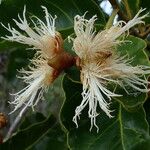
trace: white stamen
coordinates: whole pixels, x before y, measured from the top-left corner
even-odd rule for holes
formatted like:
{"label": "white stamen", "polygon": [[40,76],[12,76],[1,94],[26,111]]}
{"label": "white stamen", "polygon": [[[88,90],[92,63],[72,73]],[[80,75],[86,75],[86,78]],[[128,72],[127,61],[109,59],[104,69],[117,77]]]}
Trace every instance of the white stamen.
{"label": "white stamen", "polygon": [[34,108],[34,106],[36,106],[39,101],[39,100],[44,99],[43,95],[44,91],[46,91],[53,80],[51,80],[53,75],[52,76],[53,71],[53,67],[52,69],[49,65],[48,67],[47,61],[42,58],[37,59],[36,57],[35,60],[36,61],[32,61],[32,65],[34,65],[34,67],[29,67],[30,69],[30,71],[27,71],[22,69],[20,72],[22,73],[22,77],[21,77],[27,85],[26,87],[17,93],[12,95],[16,96],[15,97],[15,100],[9,103],[16,105],[13,111],[11,113],[15,112],[17,110],[22,107],[23,107],[20,112],[20,117],[22,114],[22,113],[26,107],[30,107]]}
{"label": "white stamen", "polygon": [[[23,44],[27,44],[31,46],[34,46],[34,50],[35,49],[42,51],[40,52],[46,55],[46,57],[51,58],[53,57],[54,53],[55,46],[55,42],[58,42],[54,39],[55,37],[55,22],[56,16],[53,18],[48,12],[47,8],[43,6],[42,7],[45,13],[46,24],[41,20],[35,16],[33,16],[31,20],[34,26],[34,28],[32,29],[30,28],[26,18],[26,7],[25,5],[23,12],[23,20],[18,13],[19,23],[17,20],[13,19],[13,20],[20,29],[26,33],[26,35],[24,35],[20,32],[15,29],[10,27],[10,24],[8,24],[8,27],[1,23],[4,28],[8,30],[11,34],[11,36],[1,37],[6,40],[18,42]],[[36,19],[37,22],[33,21]]]}
{"label": "white stamen", "polygon": [[[27,86],[15,94],[11,94],[15,97],[15,100],[9,103],[16,105],[15,106],[14,110],[10,113],[12,113],[21,108],[20,116],[23,116],[22,115],[24,111],[27,107],[32,107],[33,111],[34,110],[34,106],[36,106],[39,101],[39,100],[44,99],[43,94],[43,93],[47,91],[48,87],[54,80],[56,76],[54,78],[54,69],[48,65],[48,60],[49,62],[52,58],[56,56],[56,52],[58,55],[58,50],[62,50],[60,46],[61,46],[62,42],[61,35],[56,31],[55,30],[55,22],[56,16],[53,18],[48,12],[47,8],[43,6],[42,7],[45,13],[45,16],[46,24],[41,20],[35,16],[31,19],[32,22],[34,26],[34,29],[30,28],[26,18],[26,7],[24,7],[23,13],[23,17],[22,19],[18,13],[18,15],[19,21],[18,21],[14,19],[13,20],[19,28],[21,30],[25,32],[25,35],[13,28],[8,23],[8,27],[7,27],[1,23],[4,28],[8,30],[11,34],[11,36],[1,37],[6,40],[18,42],[23,44],[27,44],[34,47],[30,49],[36,49],[37,51],[34,57],[31,61],[31,65],[27,68],[30,69],[27,71],[23,69],[19,72],[23,75],[20,77],[27,85]],[[36,18],[36,23],[35,21]]]}
{"label": "white stamen", "polygon": [[94,16],[89,20],[87,20],[82,16],[77,15],[74,20],[74,28],[76,36],[75,40],[72,37],[73,43],[73,48],[74,50],[81,60],[81,64],[80,65],[82,69],[81,72],[81,80],[83,84],[83,90],[82,95],[83,99],[80,105],[76,108],[75,113],[73,120],[78,128],[77,118],[80,119],[80,115],[83,109],[88,105],[89,107],[88,115],[91,120],[91,126],[90,131],[94,125],[99,131],[99,127],[96,124],[96,118],[99,114],[97,110],[98,105],[110,118],[112,117],[110,108],[110,104],[113,97],[122,96],[111,91],[107,88],[108,83],[113,83],[120,86],[129,94],[130,93],[125,86],[128,86],[139,92],[148,92],[147,84],[149,83],[145,76],[146,74],[150,74],[150,66],[132,66],[131,63],[134,58],[130,59],[125,56],[120,57],[115,50],[114,47],[123,42],[117,39],[126,32],[132,27],[140,23],[145,23],[141,20],[149,15],[147,14],[140,17],[138,16],[146,9],[140,9],[134,18],[127,23],[120,21],[109,29],[106,29],[96,34],[94,27],[94,23],[96,19],[96,16]]}

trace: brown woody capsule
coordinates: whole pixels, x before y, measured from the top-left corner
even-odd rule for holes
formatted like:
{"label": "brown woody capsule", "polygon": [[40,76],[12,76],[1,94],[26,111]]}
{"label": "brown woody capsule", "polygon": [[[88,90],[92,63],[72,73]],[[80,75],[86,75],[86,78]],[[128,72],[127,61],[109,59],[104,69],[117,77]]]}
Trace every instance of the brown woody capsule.
{"label": "brown woody capsule", "polygon": [[8,121],[7,120],[6,116],[2,113],[0,113],[0,129],[6,126]]}

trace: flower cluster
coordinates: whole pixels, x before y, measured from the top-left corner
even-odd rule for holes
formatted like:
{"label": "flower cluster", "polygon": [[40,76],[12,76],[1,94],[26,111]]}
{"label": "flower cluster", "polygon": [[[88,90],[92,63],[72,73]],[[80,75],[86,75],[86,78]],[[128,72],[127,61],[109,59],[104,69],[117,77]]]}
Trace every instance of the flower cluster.
{"label": "flower cluster", "polygon": [[29,70],[21,69],[22,76],[20,77],[27,85],[26,87],[14,95],[16,99],[11,103],[15,105],[13,112],[22,107],[20,114],[21,117],[26,107],[31,106],[34,110],[34,106],[39,102],[39,100],[44,98],[43,93],[47,90],[49,86],[58,76],[61,71],[68,67],[73,66],[76,59],[76,64],[81,70],[81,81],[83,85],[82,100],[81,104],[76,108],[73,120],[78,128],[78,124],[77,122],[83,109],[87,106],[89,106],[88,115],[91,120],[91,126],[90,131],[94,125],[99,131],[99,128],[96,124],[96,118],[99,114],[96,107],[100,107],[110,118],[112,117],[110,108],[110,104],[113,97],[123,96],[107,88],[107,84],[112,83],[121,86],[129,95],[129,90],[125,87],[129,86],[135,90],[142,92],[148,92],[147,84],[149,83],[144,75],[150,74],[150,67],[142,65],[136,66],[131,66],[131,59],[129,59],[125,56],[120,56],[115,49],[118,45],[125,41],[118,38],[126,33],[132,27],[140,23],[145,23],[141,20],[147,16],[147,14],[140,17],[141,12],[145,11],[143,9],[139,10],[135,17],[127,23],[120,21],[110,28],[97,33],[94,28],[94,24],[97,18],[95,15],[90,20],[85,19],[85,15],[81,16],[77,15],[74,19],[74,29],[76,36],[73,40],[73,49],[78,56],[75,58],[66,53],[63,49],[63,40],[59,32],[56,31],[55,26],[56,15],[54,18],[48,13],[47,7],[42,6],[45,13],[45,17],[46,23],[45,23],[34,15],[31,19],[33,26],[33,30],[29,25],[26,18],[26,7],[24,7],[23,16],[23,20],[18,14],[19,22],[15,19],[14,21],[20,30],[24,31],[24,34],[13,28],[8,24],[8,27],[2,24],[3,27],[9,31],[12,35],[1,38],[6,40],[13,41],[32,46],[30,49],[36,49],[36,53],[29,66]]}

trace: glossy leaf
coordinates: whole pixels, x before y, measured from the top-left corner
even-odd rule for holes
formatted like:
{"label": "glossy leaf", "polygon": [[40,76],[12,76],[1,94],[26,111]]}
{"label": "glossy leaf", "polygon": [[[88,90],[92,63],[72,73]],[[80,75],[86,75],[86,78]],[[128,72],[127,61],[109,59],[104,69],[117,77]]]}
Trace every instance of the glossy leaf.
{"label": "glossy leaf", "polygon": [[[49,110],[52,109],[54,116],[50,115],[47,119],[41,114],[36,114],[26,118],[16,134],[10,139],[1,145],[0,146],[0,150],[47,150],[52,149],[61,150],[65,150],[69,149],[74,150],[143,150],[149,150],[150,144],[149,126],[146,120],[145,112],[143,108],[143,104],[147,98],[147,94],[137,93],[127,95],[124,90],[117,86],[116,93],[120,93],[124,96],[118,98],[114,98],[112,101],[111,109],[115,111],[111,114],[115,117],[110,120],[101,109],[98,109],[99,115],[97,118],[97,124],[99,127],[99,133],[96,133],[95,127],[91,132],[89,131],[90,125],[90,120],[87,115],[88,107],[82,112],[80,120],[78,122],[79,126],[78,130],[72,120],[75,112],[75,108],[81,103],[82,99],[81,92],[82,94],[82,85],[80,82],[80,69],[74,67],[64,70],[66,74],[63,79],[63,86],[65,97],[64,103],[61,109],[60,119],[58,115],[61,102],[57,99],[62,99],[63,94],[60,90],[60,86],[57,90],[61,96],[56,95],[55,90],[51,90],[54,92],[53,97],[48,92],[46,98],[51,104]],[[12,20],[13,18],[17,19],[18,12],[22,16],[23,8],[25,4],[27,8],[27,13],[26,13],[28,20],[32,27],[32,24],[29,18],[34,15],[38,16],[40,19],[44,20],[44,14],[40,6],[42,5],[47,7],[49,12],[53,16],[57,14],[56,29],[60,31],[65,40],[64,45],[64,49],[75,56],[75,54],[72,50],[72,43],[68,43],[67,36],[74,34],[73,23],[73,19],[76,14],[82,15],[88,10],[87,18],[90,18],[97,13],[98,19],[96,22],[96,27],[100,28],[104,28],[105,23],[105,18],[101,9],[100,9],[98,0],[39,0],[41,1],[33,0],[4,0],[0,6],[0,22],[2,22],[6,25],[9,23],[16,28],[16,26]],[[5,76],[12,79],[16,74],[15,70],[27,65],[28,63],[27,58],[32,58],[34,52],[26,51],[27,45],[22,45],[14,42],[12,43],[4,40],[0,40],[0,50],[1,54],[8,53],[7,72]],[[123,43],[117,49],[121,56],[127,54],[131,58],[133,57],[132,65],[137,65],[141,64],[146,65],[150,65],[147,57],[144,51],[146,45],[144,41],[138,38],[129,35],[125,40],[131,41]],[[140,7],[149,7],[147,1],[144,2],[139,0],[122,0],[122,11],[131,19],[137,12]],[[0,36],[10,35],[7,31],[0,26]],[[146,111],[149,116],[149,103],[146,103]],[[146,117],[149,121],[149,117]]]}
{"label": "glossy leaf", "polygon": [[[9,23],[13,24],[12,18],[17,18],[18,13],[22,15],[24,5],[26,5],[27,9],[27,16],[31,16],[35,15],[42,19],[43,21],[44,17],[44,12],[43,14],[42,10],[41,6],[46,6],[52,16],[57,15],[58,18],[56,24],[57,29],[62,30],[69,28],[73,26],[73,20],[75,15],[80,14],[78,15],[82,15],[87,11],[88,11],[87,16],[91,17],[96,14],[97,14],[98,17],[101,24],[105,24],[105,21],[102,10],[99,7],[93,0],[84,1],[86,0],[79,1],[77,0],[72,1],[74,0],[69,1],[67,0],[58,1],[60,0],[43,0],[39,1],[33,0],[21,0],[23,1],[17,0],[7,0],[9,1],[4,1],[0,6],[0,19],[4,24],[8,24]],[[4,35],[4,33],[6,33],[2,27],[0,27],[0,31],[1,31],[0,35]]]}
{"label": "glossy leaf", "polygon": [[126,15],[129,20],[133,18],[136,14],[140,8],[140,0],[131,0],[133,1],[129,0],[123,0],[119,3],[121,6],[121,12],[122,10],[125,15],[126,13]]}
{"label": "glossy leaf", "polygon": [[143,0],[145,1],[141,0],[140,0],[140,4],[142,8],[146,8],[146,9],[150,10],[149,0]]}
{"label": "glossy leaf", "polygon": [[[145,41],[136,37],[130,36],[129,36],[125,39],[126,41],[126,42],[120,45],[117,49],[118,53],[122,56],[127,55],[127,57],[132,59],[132,64],[133,66],[140,65],[150,65],[148,58],[144,50],[146,46],[146,45]],[[117,100],[121,103],[122,103],[125,108],[128,109],[132,109],[132,107],[135,107],[141,104],[145,101],[147,97],[145,93],[137,92],[132,90],[134,89],[130,88],[129,87],[129,91],[132,93],[129,95],[121,88],[119,88],[115,91],[118,93],[123,95],[122,97],[115,99]]]}
{"label": "glossy leaf", "polygon": [[29,128],[29,126],[33,126],[31,125],[36,124],[45,120],[46,120],[46,117],[42,114],[38,112],[33,114],[32,115],[26,116],[24,120],[21,125],[20,124],[19,130],[23,130],[24,129]]}
{"label": "glossy leaf", "polygon": [[[63,85],[66,96],[66,97],[63,108],[62,109],[61,118],[65,128],[67,129],[68,133],[68,142],[72,150],[82,149],[83,150],[93,150],[97,149],[110,150],[131,150],[139,146],[140,145],[145,146],[146,142],[148,146],[149,140],[149,132],[148,125],[145,119],[145,115],[144,111],[142,107],[136,108],[131,112],[124,109],[120,103],[114,102],[112,108],[115,109],[115,118],[111,119],[109,119],[100,109],[99,114],[100,114],[97,118],[97,124],[100,129],[98,134],[93,128],[92,132],[89,131],[90,125],[90,121],[87,116],[87,110],[86,110],[81,114],[81,118],[78,122],[79,124],[79,128],[77,129],[75,128],[75,124],[72,123],[72,117],[74,116],[74,112],[75,108],[79,105],[82,99],[81,95],[82,89],[82,88],[81,84],[73,82],[69,79],[66,76],[63,81]],[[147,145],[145,150],[149,150],[148,149]]]}
{"label": "glossy leaf", "polygon": [[47,150],[51,149],[54,150],[52,149],[61,150],[67,150],[67,143],[66,136],[59,125],[56,125],[53,129],[49,129],[47,133],[34,145],[27,149],[30,150]]}
{"label": "glossy leaf", "polygon": [[[65,149],[66,145],[64,142],[65,140],[65,136],[61,130],[61,129],[57,123],[57,120],[52,116],[51,115],[48,119],[44,119],[46,120],[40,122],[34,123],[27,128],[19,130],[19,132],[10,139],[3,144],[0,145],[0,149],[3,150],[13,150],[17,149],[21,150],[30,149],[33,147],[40,147],[40,143],[43,143],[41,142],[43,141],[39,142],[39,140],[46,140],[45,139],[49,140],[48,145],[46,146],[55,147],[60,147]],[[38,145],[35,144],[39,143],[38,144]]]}
{"label": "glossy leaf", "polygon": [[[18,28],[12,19],[14,19],[18,20],[18,14],[22,17],[23,9],[25,5],[27,10],[26,15],[27,19],[32,27],[33,24],[31,22],[30,17],[34,15],[35,15],[41,19],[41,20],[45,21],[44,15],[45,17],[45,15],[41,7],[42,6],[46,6],[49,12],[52,16],[57,15],[56,24],[56,29],[60,31],[61,32],[64,39],[68,36],[68,35],[73,33],[73,30],[74,16],[78,14],[82,15],[87,11],[88,11],[87,16],[87,18],[97,14],[99,24],[104,25],[105,23],[105,19],[103,15],[103,13],[99,6],[92,0],[85,1],[87,0],[82,1],[74,0],[76,1],[70,0],[72,1],[65,0],[61,1],[57,0],[43,0],[39,1],[33,0],[21,0],[23,1],[17,0],[6,0],[8,1],[3,1],[1,5],[0,6],[0,22],[7,26],[8,23],[15,28],[19,29]],[[26,55],[25,49],[30,46],[15,43],[17,42],[10,42],[0,39],[0,52],[8,51],[9,52],[15,48],[16,52],[15,56],[14,53],[9,53],[8,71],[6,77],[7,75],[8,79],[12,79],[17,74],[16,69],[19,69],[23,67],[28,64],[28,61]],[[0,37],[2,36],[9,35],[9,32],[0,25]],[[27,53],[32,53],[30,49]],[[30,54],[28,55],[32,56],[34,55]],[[23,57],[20,56],[22,55]]]}
{"label": "glossy leaf", "polygon": [[[100,130],[98,134],[94,130],[91,134],[89,131],[90,125],[90,119],[88,119],[87,112],[88,106],[81,115],[81,118],[79,122],[79,129],[75,129],[75,125],[71,122],[74,115],[74,111],[76,107],[80,104],[82,99],[81,95],[82,91],[82,86],[81,84],[69,79],[70,78],[65,77],[63,83],[64,90],[66,95],[66,99],[63,106],[61,115],[62,121],[66,129],[68,129],[68,137],[69,143],[71,148],[76,150],[80,148],[84,150],[85,149],[93,150],[96,149],[101,149],[106,150],[104,149],[116,150],[114,149],[123,150],[131,150],[139,147],[140,146],[145,146],[148,150],[149,140],[149,129],[148,125],[146,121],[145,113],[142,106],[146,98],[146,94],[141,93],[128,95],[123,89],[119,88],[116,89],[116,93],[122,94],[124,96],[113,99],[113,104],[111,108],[115,110],[114,114],[115,118],[110,119],[99,109],[99,115],[97,120]],[[125,40],[126,42],[120,45],[117,49],[118,53],[122,56],[127,54],[129,58],[133,57],[132,66],[141,64],[142,65],[149,65],[148,59],[144,51],[146,45],[144,41],[138,38],[132,36],[128,36]],[[72,71],[72,79],[74,79],[76,75]]]}
{"label": "glossy leaf", "polygon": [[[150,9],[150,7],[149,0],[140,0],[140,7],[145,8],[147,13],[149,13]],[[148,16],[146,19],[145,17],[145,21],[147,25],[149,24],[150,26],[150,20]]]}

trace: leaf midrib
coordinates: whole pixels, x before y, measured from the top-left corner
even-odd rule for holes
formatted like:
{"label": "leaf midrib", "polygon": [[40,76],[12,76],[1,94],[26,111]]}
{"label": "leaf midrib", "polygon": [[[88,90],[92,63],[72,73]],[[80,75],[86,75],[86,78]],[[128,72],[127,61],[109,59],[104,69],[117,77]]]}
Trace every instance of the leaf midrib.
{"label": "leaf midrib", "polygon": [[118,117],[120,128],[120,130],[121,142],[123,150],[126,150],[124,143],[123,130],[123,125],[121,124],[122,122],[121,109],[122,111],[121,104],[119,104],[119,112]]}

